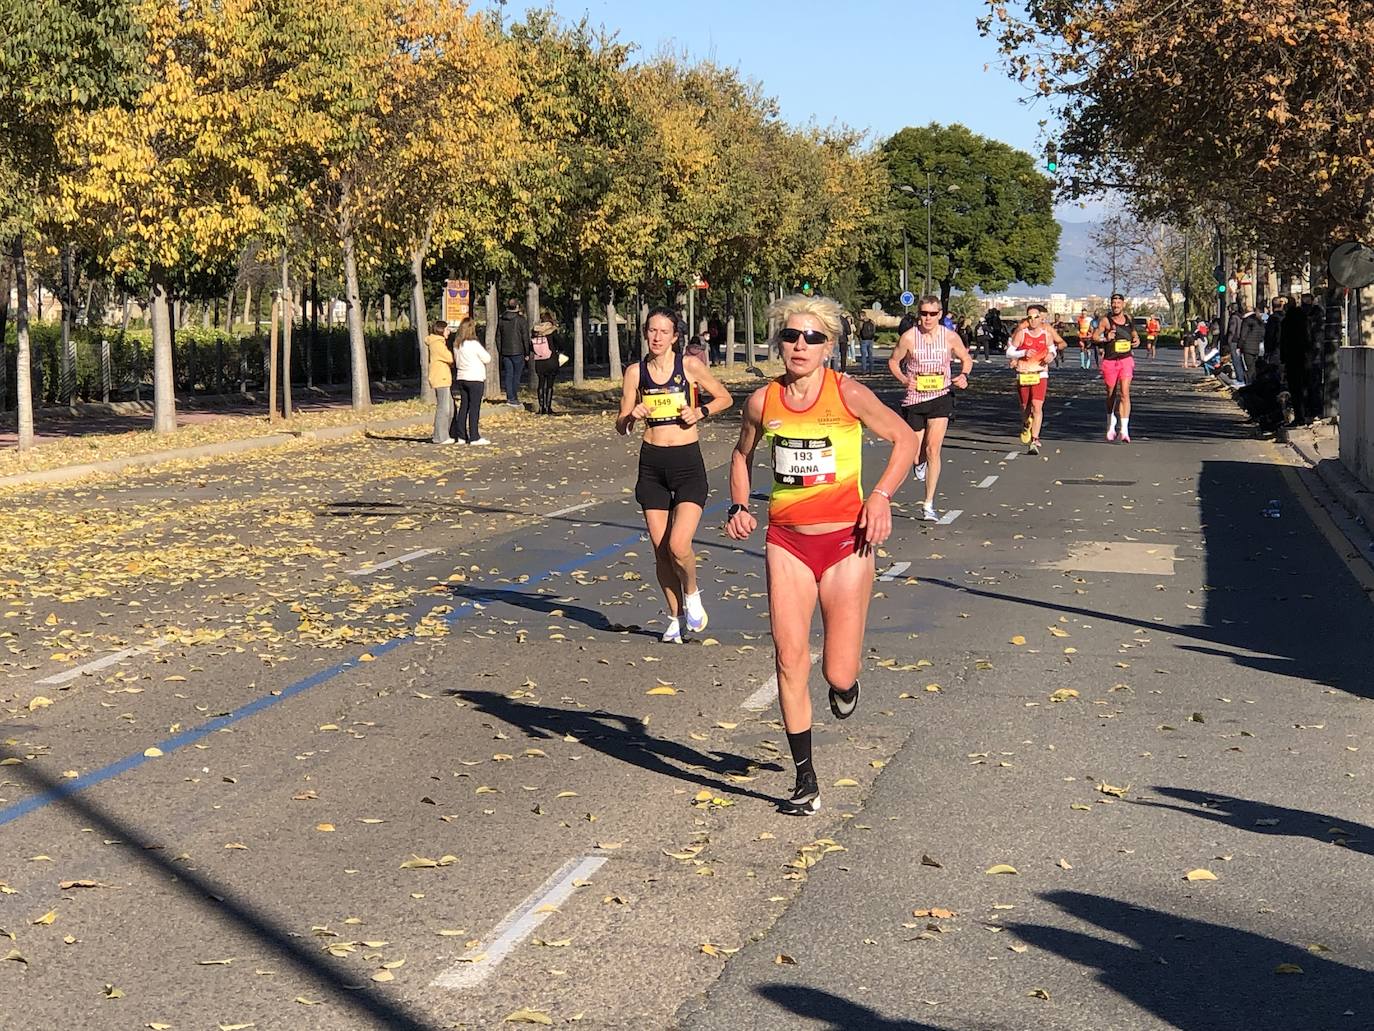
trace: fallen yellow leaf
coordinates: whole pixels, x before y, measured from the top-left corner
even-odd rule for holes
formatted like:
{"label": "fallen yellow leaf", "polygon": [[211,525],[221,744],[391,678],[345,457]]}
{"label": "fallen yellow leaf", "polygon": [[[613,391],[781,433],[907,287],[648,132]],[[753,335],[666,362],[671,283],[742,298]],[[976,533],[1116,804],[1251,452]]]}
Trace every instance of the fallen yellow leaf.
{"label": "fallen yellow leaf", "polygon": [[1185,875],[1185,879],[1190,882],[1201,881],[1214,881],[1218,879],[1216,875],[1209,870],[1201,868],[1188,871]]}
{"label": "fallen yellow leaf", "polygon": [[997,864],[986,869],[985,873],[989,875],[1000,875],[1017,874],[1018,872],[1014,867],[1008,864]]}

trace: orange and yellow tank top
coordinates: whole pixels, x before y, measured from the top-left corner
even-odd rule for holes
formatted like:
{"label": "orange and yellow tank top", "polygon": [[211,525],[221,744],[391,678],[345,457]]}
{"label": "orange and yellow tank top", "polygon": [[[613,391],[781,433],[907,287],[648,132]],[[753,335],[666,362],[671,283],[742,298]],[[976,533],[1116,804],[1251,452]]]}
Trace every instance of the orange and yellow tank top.
{"label": "orange and yellow tank top", "polygon": [[764,434],[770,445],[774,472],[769,509],[769,522],[784,526],[799,526],[856,521],[862,508],[861,468],[863,424],[847,407],[840,390],[841,376],[827,368],[816,401],[806,410],[796,410],[787,405],[781,380],[776,380],[768,386],[763,409]]}

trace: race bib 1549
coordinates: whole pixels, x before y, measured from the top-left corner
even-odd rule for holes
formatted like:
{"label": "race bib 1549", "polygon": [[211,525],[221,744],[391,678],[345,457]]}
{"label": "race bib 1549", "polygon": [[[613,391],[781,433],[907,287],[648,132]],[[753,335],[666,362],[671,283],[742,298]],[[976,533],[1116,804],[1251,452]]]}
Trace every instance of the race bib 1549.
{"label": "race bib 1549", "polygon": [[686,394],[682,391],[671,391],[673,392],[645,394],[642,401],[650,410],[648,419],[656,421],[660,420],[669,421],[678,419],[685,408],[687,403]]}
{"label": "race bib 1549", "polygon": [[836,482],[837,468],[835,450],[830,438],[793,438],[776,436],[773,443],[774,481],[780,485],[793,486],[808,486]]}

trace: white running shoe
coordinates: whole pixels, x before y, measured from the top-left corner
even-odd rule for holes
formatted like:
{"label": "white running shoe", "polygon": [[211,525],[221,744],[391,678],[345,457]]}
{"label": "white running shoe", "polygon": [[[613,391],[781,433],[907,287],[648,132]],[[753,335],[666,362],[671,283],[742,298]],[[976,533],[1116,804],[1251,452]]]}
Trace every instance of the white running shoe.
{"label": "white running shoe", "polygon": [[699,633],[707,627],[709,619],[702,602],[700,591],[684,596],[685,608],[685,620],[686,630],[690,633]]}
{"label": "white running shoe", "polygon": [[677,617],[672,617],[661,637],[662,643],[671,643],[682,644],[682,638],[679,620]]}
{"label": "white running shoe", "polygon": [[479,437],[479,438],[470,442],[474,446],[490,445],[492,442],[488,439],[484,437]]}
{"label": "white running shoe", "polygon": [[921,518],[926,521],[938,522],[939,517],[933,505],[931,504],[923,504],[922,509]]}
{"label": "white running shoe", "polygon": [[437,443],[441,445],[445,445],[455,443],[455,439],[451,437],[447,437]]}
{"label": "white running shoe", "polygon": [[1106,432],[1106,440],[1109,442],[1114,442],[1117,436],[1115,427],[1111,427]]}
{"label": "white running shoe", "polygon": [[915,476],[918,482],[923,482],[926,480],[928,467],[927,462],[919,462],[915,467]]}

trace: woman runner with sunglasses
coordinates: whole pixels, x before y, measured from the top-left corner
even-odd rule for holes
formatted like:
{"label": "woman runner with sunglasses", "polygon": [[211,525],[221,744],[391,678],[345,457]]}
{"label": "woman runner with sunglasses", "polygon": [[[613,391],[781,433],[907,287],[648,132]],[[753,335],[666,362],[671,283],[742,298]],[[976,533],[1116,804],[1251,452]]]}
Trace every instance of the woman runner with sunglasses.
{"label": "woman runner with sunglasses", "polygon": [[[682,616],[689,633],[700,633],[709,623],[696,580],[696,560],[692,542],[710,491],[699,443],[699,424],[707,417],[730,408],[733,399],[701,359],[677,353],[680,330],[676,312],[666,307],[652,308],[645,321],[646,356],[625,370],[617,432],[627,436],[638,419],[645,422],[635,495],[642,509],[655,554],[657,578],[665,596],[668,623],[661,640],[682,644]],[[709,402],[701,403],[699,392],[709,395]]]}
{"label": "woman runner with sunglasses", "polygon": [[[925,295],[918,302],[917,323],[902,331],[888,363],[891,374],[907,389],[901,403],[903,419],[915,433],[919,458],[915,470],[917,480],[925,483],[921,519],[938,522],[934,501],[942,464],[941,448],[954,407],[951,385],[965,390],[973,360],[959,335],[940,324],[942,309],[938,296]],[[961,361],[961,374],[951,378],[951,355]]]}
{"label": "woman runner with sunglasses", "polygon": [[1018,397],[1022,415],[1021,442],[1028,445],[1028,454],[1038,455],[1041,447],[1040,434],[1049,376],[1048,367],[1056,354],[1068,346],[1052,326],[1046,326],[1043,319],[1044,308],[1036,302],[1027,306],[1027,319],[1015,331],[1006,351],[1010,366],[1017,372]]}
{"label": "woman runner with sunglasses", "polygon": [[[819,809],[818,781],[812,764],[812,709],[809,691],[811,621],[818,600],[823,620],[823,676],[829,686],[829,705],[836,719],[847,719],[857,708],[864,632],[874,573],[874,549],[891,535],[891,502],[917,452],[914,434],[865,385],[825,367],[841,328],[841,308],[833,299],[797,294],[778,300],[767,313],[783,325],[777,339],[785,373],[749,397],[730,465],[731,500],[726,531],[733,540],[745,540],[758,525],[749,508],[753,454],[761,439],[767,439],[772,452],[773,482],[765,544],[768,596],[780,705],[797,776],[794,791],[782,808],[792,814],[811,814]],[[866,500],[861,486],[861,457],[865,427],[893,444],[885,469]]]}

